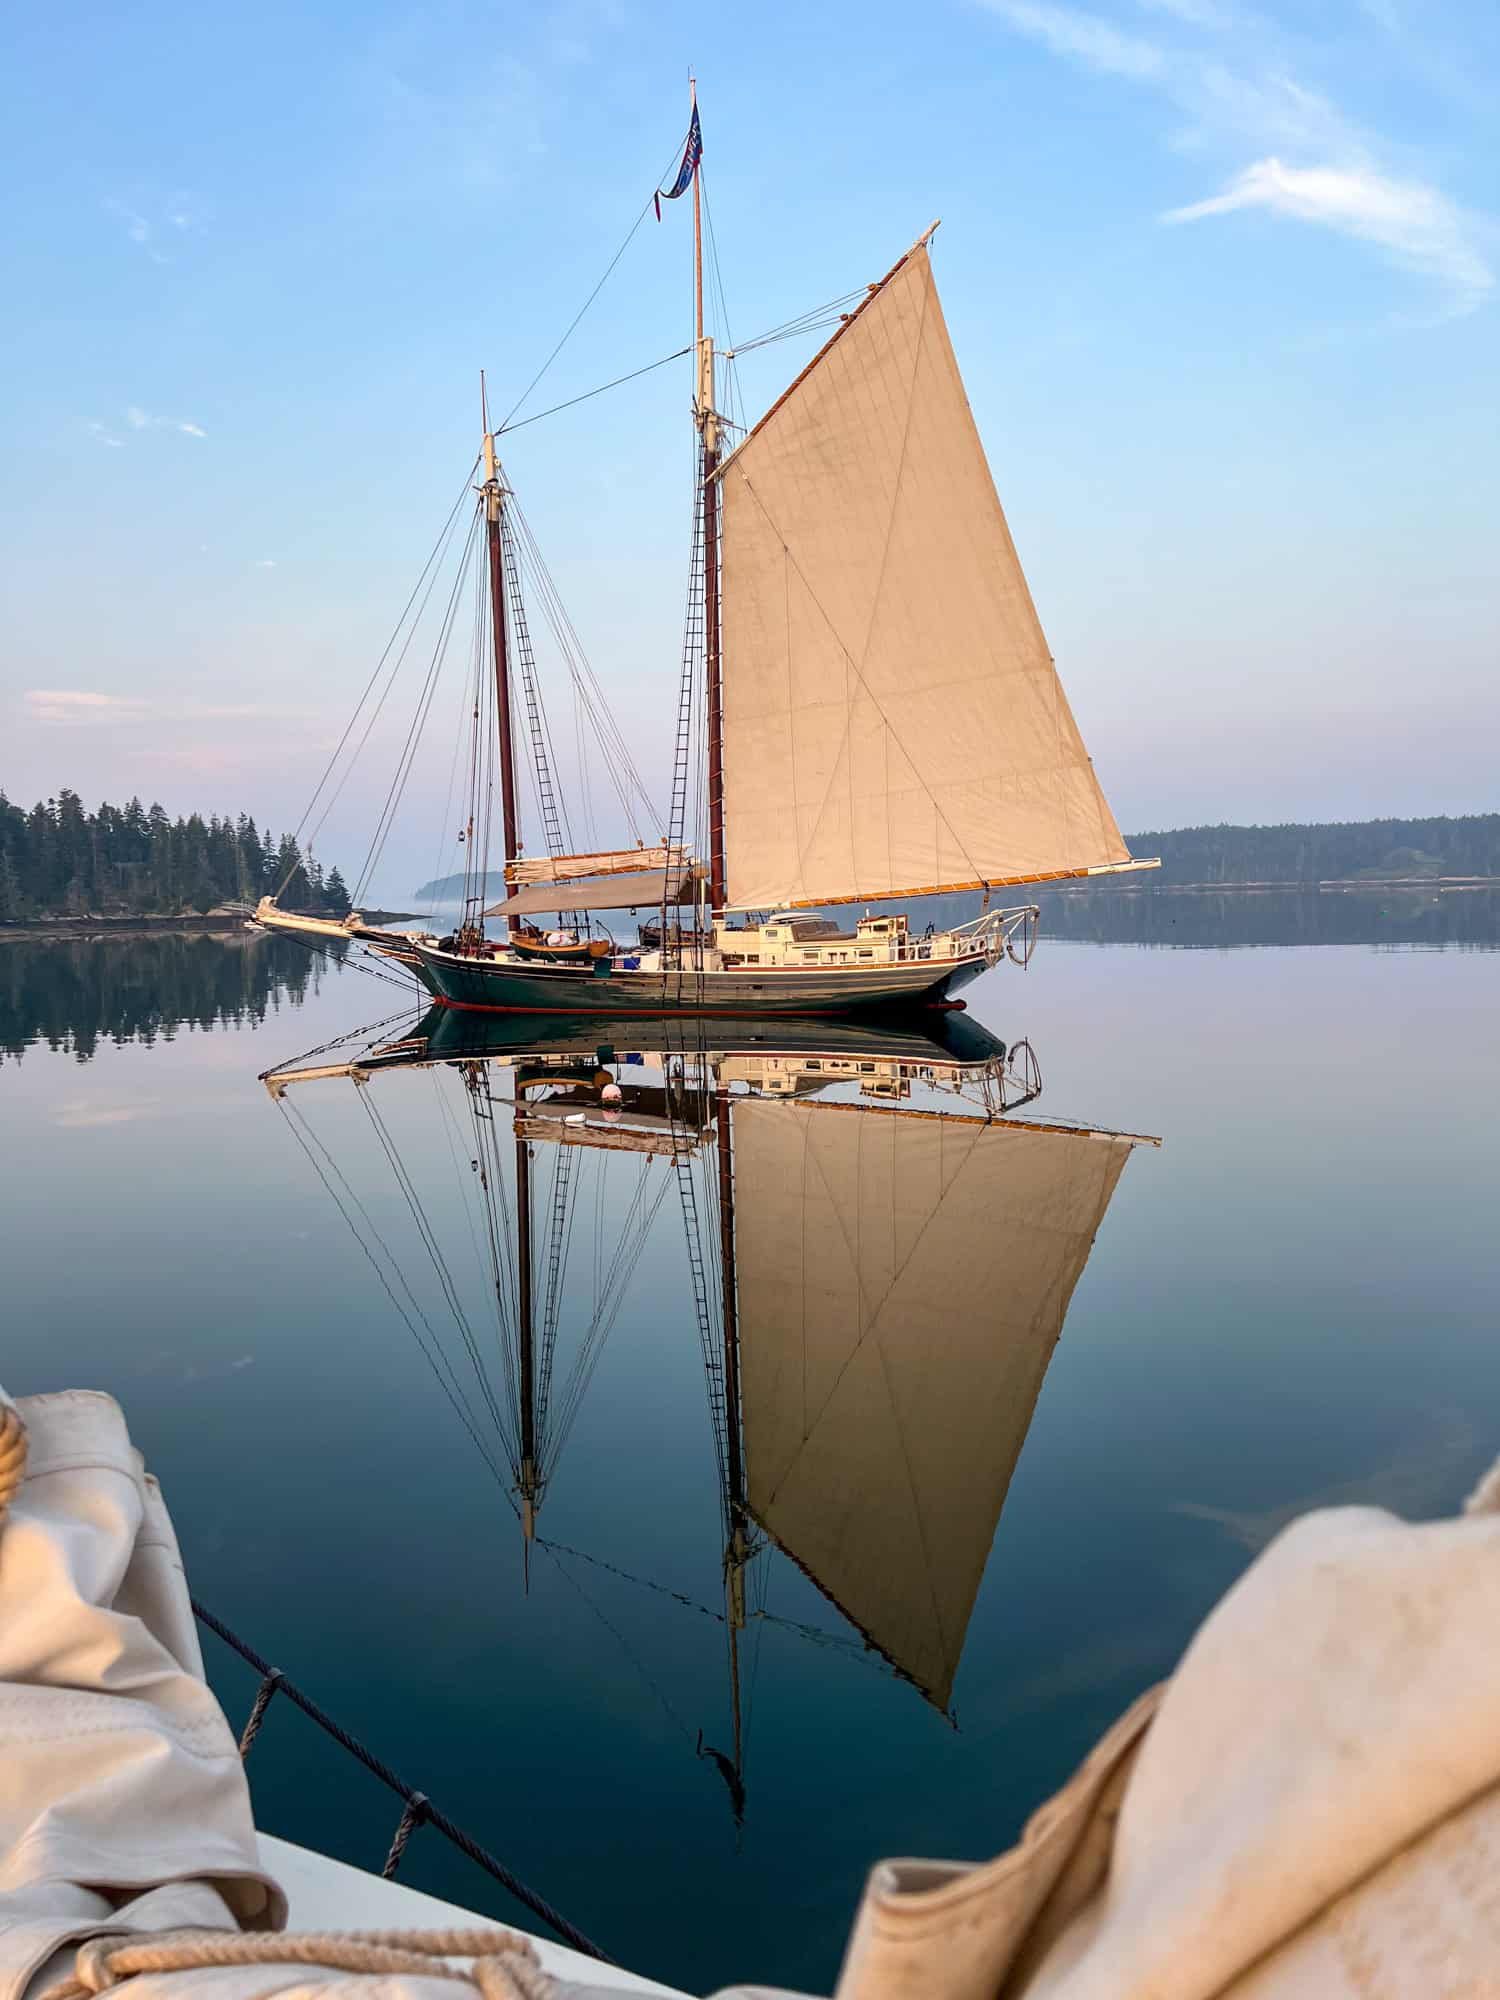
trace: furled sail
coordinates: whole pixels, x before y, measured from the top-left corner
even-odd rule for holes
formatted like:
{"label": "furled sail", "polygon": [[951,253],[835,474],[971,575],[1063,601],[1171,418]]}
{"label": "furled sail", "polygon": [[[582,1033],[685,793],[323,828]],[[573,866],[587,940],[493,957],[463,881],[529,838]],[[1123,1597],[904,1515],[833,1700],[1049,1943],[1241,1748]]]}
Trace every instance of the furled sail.
{"label": "furled sail", "polygon": [[688,866],[691,858],[683,847],[663,844],[648,848],[644,846],[579,854],[528,858],[520,856],[506,864],[505,877],[508,882],[521,884],[569,881],[582,878]]}
{"label": "furled sail", "polygon": [[491,917],[532,915],[543,912],[638,909],[692,903],[699,875],[693,867],[677,863],[669,874],[659,868],[604,875],[584,880],[575,879],[539,880],[519,888],[507,899],[488,907],[484,914]]}
{"label": "furled sail", "polygon": [[1045,879],[1130,861],[1057,677],[990,474],[948,337],[924,240],[902,261],[723,466],[722,649],[727,902],[734,908],[778,907]]}
{"label": "furled sail", "polygon": [[873,1643],[938,1705],[946,1709],[994,1530],[1070,1300],[1134,1139],[1125,1136],[832,1104],[747,1099],[733,1105],[738,1326],[747,1505],[757,1521]]}

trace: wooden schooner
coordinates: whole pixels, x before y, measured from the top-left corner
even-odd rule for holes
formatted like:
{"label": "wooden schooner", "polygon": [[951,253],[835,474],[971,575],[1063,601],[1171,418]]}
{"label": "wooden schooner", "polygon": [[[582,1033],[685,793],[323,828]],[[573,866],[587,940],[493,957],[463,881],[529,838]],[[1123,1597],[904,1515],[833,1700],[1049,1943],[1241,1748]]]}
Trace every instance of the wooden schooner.
{"label": "wooden schooner", "polygon": [[[471,795],[463,917],[448,936],[397,937],[362,924],[316,925],[263,901],[256,919],[267,927],[351,936],[407,966],[443,1005],[466,1010],[560,1014],[796,1015],[945,1002],[1001,957],[1029,954],[1036,906],[989,907],[995,891],[1156,865],[1131,859],[1095,776],[1038,620],[965,394],[933,279],[930,228],[865,296],[762,418],[731,446],[716,400],[715,341],[704,331],[700,130],[695,93],[690,134],[671,196],[692,190],[697,308],[694,347],[698,477],[689,625],[669,827],[654,846],[563,852],[516,561],[513,497],[486,413],[478,491],[489,585],[488,635],[506,897],[486,908],[475,832],[490,816]],[[532,730],[546,854],[523,853],[519,808],[521,737]],[[959,890],[982,893],[984,914],[941,930],[892,905]],[[656,911],[658,922],[630,949],[615,944],[598,912]],[[687,805],[694,769],[701,777],[706,858],[690,853]],[[875,903],[847,929],[830,911]]]}

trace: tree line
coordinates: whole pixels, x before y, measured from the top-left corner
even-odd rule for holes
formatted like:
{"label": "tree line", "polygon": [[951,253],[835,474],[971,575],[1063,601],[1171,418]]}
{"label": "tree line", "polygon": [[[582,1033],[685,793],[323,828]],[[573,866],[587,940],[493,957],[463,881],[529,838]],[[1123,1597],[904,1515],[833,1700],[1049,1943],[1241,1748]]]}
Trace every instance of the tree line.
{"label": "tree line", "polygon": [[261,833],[250,815],[170,818],[159,802],[146,808],[138,797],[121,807],[105,803],[89,814],[77,792],[65,789],[26,812],[0,792],[0,923],[48,914],[202,914],[226,903],[254,903],[264,894],[277,893],[284,908],[310,914],[344,916],[352,905],[341,873],[303,854],[294,835]]}
{"label": "tree line", "polygon": [[1142,857],[1161,856],[1160,884],[1233,885],[1253,882],[1303,884],[1334,880],[1370,880],[1448,876],[1500,876],[1500,813],[1416,819],[1391,818],[1360,822],[1263,825],[1216,825],[1127,835],[1130,852]]}

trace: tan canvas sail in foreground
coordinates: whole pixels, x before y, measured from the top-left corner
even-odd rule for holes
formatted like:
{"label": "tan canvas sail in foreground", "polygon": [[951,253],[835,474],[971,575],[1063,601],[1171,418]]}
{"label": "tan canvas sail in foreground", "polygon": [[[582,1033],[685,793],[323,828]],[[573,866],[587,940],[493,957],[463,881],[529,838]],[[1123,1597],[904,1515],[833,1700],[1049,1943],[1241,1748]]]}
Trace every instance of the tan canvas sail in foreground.
{"label": "tan canvas sail in foreground", "polygon": [[859,1628],[938,1705],[946,1708],[997,1520],[1071,1296],[1134,1140],[1126,1136],[828,1104],[750,1100],[734,1105],[735,1215],[741,1382],[748,1507],[759,1523]]}
{"label": "tan canvas sail in foreground", "polygon": [[724,785],[728,902],[739,908],[852,900],[1045,878],[1129,861],[1048,652],[959,376],[924,243],[917,246],[729,459],[723,470]]}

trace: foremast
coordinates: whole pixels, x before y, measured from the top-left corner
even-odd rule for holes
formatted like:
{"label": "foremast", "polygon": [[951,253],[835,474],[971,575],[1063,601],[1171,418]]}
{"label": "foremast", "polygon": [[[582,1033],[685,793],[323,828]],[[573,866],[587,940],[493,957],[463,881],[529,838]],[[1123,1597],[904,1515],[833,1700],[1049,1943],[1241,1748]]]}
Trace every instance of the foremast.
{"label": "foremast", "polygon": [[[510,675],[502,518],[506,490],[500,474],[493,435],[489,428],[483,375],[481,371],[484,482],[481,488],[485,509],[493,659],[501,784],[505,893],[507,900],[516,893],[509,874],[519,852],[519,830],[510,689]],[[519,918],[510,915],[506,920],[511,935],[519,928]]]}
{"label": "foremast", "polygon": [[[719,462],[719,421],[715,406],[714,345],[704,329],[701,179],[701,140],[689,140],[693,150],[692,179],[694,228],[695,352],[696,379],[694,418],[700,441],[701,519],[704,602],[710,909],[715,920],[722,915],[726,899],[723,800],[723,743],[719,544],[719,492],[715,475]],[[700,132],[695,80],[690,80],[692,134]]]}

